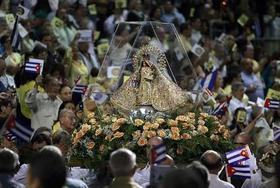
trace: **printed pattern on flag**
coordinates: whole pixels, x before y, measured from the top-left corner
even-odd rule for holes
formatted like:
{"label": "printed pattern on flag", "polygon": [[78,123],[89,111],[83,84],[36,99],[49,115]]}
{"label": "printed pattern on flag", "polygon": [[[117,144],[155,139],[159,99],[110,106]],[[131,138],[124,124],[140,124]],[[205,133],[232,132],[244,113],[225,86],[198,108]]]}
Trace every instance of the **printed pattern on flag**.
{"label": "printed pattern on flag", "polygon": [[41,69],[41,67],[40,63],[36,62],[26,62],[25,65],[25,71],[32,73],[39,74]]}
{"label": "printed pattern on flag", "polygon": [[155,146],[152,150],[152,158],[153,164],[159,164],[163,162],[165,159],[166,161],[166,146],[163,144],[159,144],[161,145]]}
{"label": "printed pattern on flag", "polygon": [[227,165],[226,168],[228,177],[235,177],[243,179],[250,179],[251,177],[251,173],[250,166],[248,165]]}
{"label": "printed pattern on flag", "polygon": [[280,105],[280,101],[279,100],[267,99],[266,98],[264,105],[264,107],[271,109],[278,109]]}
{"label": "printed pattern on flag", "polygon": [[202,80],[201,79],[201,83],[200,83],[202,88],[204,89],[207,88],[211,91],[213,90],[216,79],[217,78],[218,70],[216,70],[214,71],[209,74]]}
{"label": "printed pattern on flag", "polygon": [[274,141],[280,141],[280,126],[278,126],[273,123],[273,127],[272,125],[274,137]]}
{"label": "printed pattern on flag", "polygon": [[246,146],[242,146],[236,149],[226,153],[226,158],[228,162],[228,164],[239,164],[239,162],[246,160],[247,160],[251,157],[251,153],[249,148],[248,145],[244,145]]}
{"label": "printed pattern on flag", "polygon": [[87,87],[86,85],[76,84],[78,85],[75,85],[72,91],[72,92],[77,93],[83,94],[84,95],[86,93]]}
{"label": "printed pattern on flag", "polygon": [[16,114],[10,116],[7,122],[7,130],[9,131],[10,135],[11,136],[26,142],[29,142],[34,130],[31,127],[31,120],[23,116],[23,114],[21,114],[20,108],[18,105],[16,109]]}
{"label": "printed pattern on flag", "polygon": [[227,102],[222,102],[224,103],[219,103],[213,111],[212,114],[216,116],[219,115],[223,116],[227,112],[228,108],[227,109],[228,105]]}

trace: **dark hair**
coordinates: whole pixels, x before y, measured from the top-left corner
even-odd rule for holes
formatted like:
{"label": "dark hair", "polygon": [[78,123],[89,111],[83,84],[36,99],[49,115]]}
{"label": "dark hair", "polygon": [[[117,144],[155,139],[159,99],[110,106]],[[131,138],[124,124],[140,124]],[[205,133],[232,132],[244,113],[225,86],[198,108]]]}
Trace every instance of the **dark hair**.
{"label": "dark hair", "polygon": [[163,188],[181,188],[185,187],[198,188],[208,188],[208,185],[205,184],[202,179],[195,171],[190,168],[185,168],[187,169],[176,169],[166,175],[163,180],[162,183]]}
{"label": "dark hair", "polygon": [[67,131],[63,130],[60,130],[56,132],[53,135],[52,140],[54,145],[62,144],[67,145],[71,145],[71,136]]}
{"label": "dark hair", "polygon": [[16,173],[17,168],[19,164],[19,159],[18,154],[17,154],[13,151],[9,149],[5,148],[0,150],[0,173],[5,173],[12,174]]}
{"label": "dark hair", "polygon": [[59,71],[60,76],[63,78],[65,78],[65,68],[63,64],[61,63],[55,63],[57,64],[53,64],[55,65],[51,68],[50,73],[52,76],[54,72]]}
{"label": "dark hair", "polygon": [[93,67],[90,72],[91,76],[93,77],[97,77],[99,72],[99,69],[95,67]]}
{"label": "dark hair", "polygon": [[31,139],[31,144],[36,143],[34,142],[41,143],[45,141],[47,145],[51,145],[52,143],[51,134],[51,130],[49,128],[45,127],[41,127],[37,129]]}
{"label": "dark hair", "polygon": [[206,167],[203,165],[198,161],[196,161],[192,162],[190,165],[189,164],[187,168],[188,168],[193,172],[196,174],[194,175],[200,179],[200,184],[201,186],[198,186],[200,187],[202,186],[203,187],[208,188],[210,182],[209,179],[209,173]]}
{"label": "dark hair", "polygon": [[65,162],[62,156],[56,152],[51,150],[44,150],[44,149],[37,153],[37,154],[33,159],[30,164],[31,172],[31,177],[39,179],[41,187],[44,188],[62,188],[65,183],[66,177],[66,169]]}

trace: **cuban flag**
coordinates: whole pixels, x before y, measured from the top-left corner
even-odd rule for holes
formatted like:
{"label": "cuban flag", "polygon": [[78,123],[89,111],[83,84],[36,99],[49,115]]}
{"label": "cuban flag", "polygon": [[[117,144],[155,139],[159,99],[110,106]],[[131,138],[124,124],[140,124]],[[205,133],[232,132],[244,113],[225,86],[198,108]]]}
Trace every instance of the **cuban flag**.
{"label": "cuban flag", "polygon": [[251,155],[251,153],[248,145],[244,145],[246,146],[242,146],[236,149],[226,153],[226,158],[228,162],[228,164],[240,164],[240,162],[250,159]]}
{"label": "cuban flag", "polygon": [[42,75],[43,68],[44,62],[44,60],[38,59],[36,59],[30,58],[28,62],[25,63],[25,71],[31,73],[35,74],[39,74]]}
{"label": "cuban flag", "polygon": [[251,173],[250,166],[248,165],[226,165],[226,172],[228,173],[226,173],[228,177],[234,177],[244,179],[250,179],[251,177]]}
{"label": "cuban flag", "polygon": [[280,127],[274,124],[273,125],[273,131],[274,137],[274,141],[280,141]]}
{"label": "cuban flag", "polygon": [[30,119],[26,118],[21,112],[19,105],[16,109],[16,114],[11,114],[8,119],[7,122],[6,127],[8,132],[8,136],[14,140],[20,140],[27,143],[29,142],[32,135],[34,131],[31,127],[31,123]]}
{"label": "cuban flag", "polygon": [[218,70],[216,70],[214,71],[209,74],[203,79],[202,79],[200,83],[202,88],[204,89],[208,88],[211,92],[213,90],[216,79],[217,78]]}
{"label": "cuban flag", "polygon": [[84,95],[85,94],[87,90],[87,86],[85,85],[84,85],[79,84],[75,85],[72,91],[72,92],[77,93]]}
{"label": "cuban flag", "polygon": [[166,146],[164,144],[160,144],[156,146],[152,149],[152,163],[155,164],[160,164],[164,161],[166,160]]}
{"label": "cuban flag", "polygon": [[226,111],[227,113],[228,107],[227,109],[228,105],[227,102],[222,102],[224,103],[219,103],[213,111],[212,114],[216,116],[220,115],[221,116],[225,115]]}
{"label": "cuban flag", "polygon": [[280,101],[279,100],[267,99],[266,98],[264,105],[264,107],[271,109],[278,109],[280,104]]}

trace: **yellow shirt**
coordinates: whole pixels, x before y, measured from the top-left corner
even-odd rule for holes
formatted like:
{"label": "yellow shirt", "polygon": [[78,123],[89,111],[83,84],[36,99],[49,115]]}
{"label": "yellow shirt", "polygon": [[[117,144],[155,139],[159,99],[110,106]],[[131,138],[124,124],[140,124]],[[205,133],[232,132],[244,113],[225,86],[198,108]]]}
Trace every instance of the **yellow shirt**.
{"label": "yellow shirt", "polygon": [[[35,82],[36,81],[30,81],[16,89],[17,93],[18,100],[20,105],[22,114],[26,117],[30,119],[31,119],[32,115],[32,113],[30,109],[26,103],[25,100],[27,94],[30,90],[34,88]],[[39,86],[39,91],[42,92],[44,91],[44,89],[40,87]]]}
{"label": "yellow shirt", "polygon": [[89,82],[89,75],[88,70],[86,66],[86,65],[83,64],[81,60],[77,60],[79,61],[72,61],[72,65],[70,75],[70,81],[71,85],[74,85],[75,79],[76,81],[79,76],[81,77],[79,83],[81,84],[85,84],[86,86]]}
{"label": "yellow shirt", "polygon": [[52,128],[52,134],[56,133],[58,131],[62,130],[61,125],[60,127],[60,122],[59,121],[55,123]]}

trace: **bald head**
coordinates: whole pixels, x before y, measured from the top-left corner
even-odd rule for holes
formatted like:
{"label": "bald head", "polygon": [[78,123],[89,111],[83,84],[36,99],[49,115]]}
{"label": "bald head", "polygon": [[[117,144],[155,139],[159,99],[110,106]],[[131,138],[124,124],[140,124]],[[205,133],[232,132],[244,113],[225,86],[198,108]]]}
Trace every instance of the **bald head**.
{"label": "bald head", "polygon": [[209,150],[202,154],[202,155],[200,159],[201,163],[206,166],[210,173],[213,174],[218,174],[222,167],[223,163],[222,164],[222,159],[220,155],[220,154],[215,151],[211,150]]}

